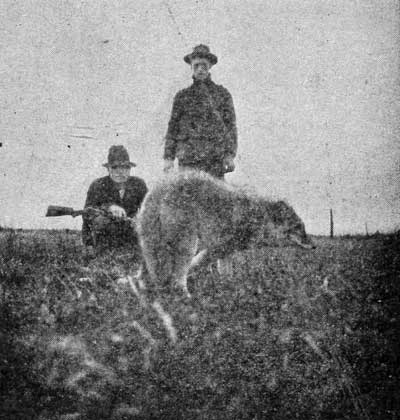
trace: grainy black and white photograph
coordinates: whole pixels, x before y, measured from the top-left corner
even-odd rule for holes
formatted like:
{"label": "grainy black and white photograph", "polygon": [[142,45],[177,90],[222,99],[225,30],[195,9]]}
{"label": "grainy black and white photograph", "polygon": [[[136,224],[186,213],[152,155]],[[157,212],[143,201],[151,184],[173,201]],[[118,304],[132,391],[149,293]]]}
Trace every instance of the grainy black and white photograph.
{"label": "grainy black and white photograph", "polygon": [[0,9],[0,420],[293,420],[397,420],[400,414],[400,3],[393,0],[1,0]]}

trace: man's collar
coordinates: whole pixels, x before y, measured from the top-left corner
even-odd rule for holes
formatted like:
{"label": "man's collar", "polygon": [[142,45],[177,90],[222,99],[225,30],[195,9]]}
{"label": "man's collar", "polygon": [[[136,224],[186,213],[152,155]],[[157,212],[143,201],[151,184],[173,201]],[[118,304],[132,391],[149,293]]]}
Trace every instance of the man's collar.
{"label": "man's collar", "polygon": [[113,180],[112,179],[110,175],[108,175],[108,180],[110,184],[114,186],[117,190],[124,189],[126,189],[127,183],[128,185],[128,180],[124,183],[117,183]]}
{"label": "man's collar", "polygon": [[195,85],[199,85],[201,83],[205,83],[203,84],[209,85],[213,83],[211,78],[211,74],[208,74],[207,78],[203,80],[197,79],[196,79],[192,76],[194,86]]}

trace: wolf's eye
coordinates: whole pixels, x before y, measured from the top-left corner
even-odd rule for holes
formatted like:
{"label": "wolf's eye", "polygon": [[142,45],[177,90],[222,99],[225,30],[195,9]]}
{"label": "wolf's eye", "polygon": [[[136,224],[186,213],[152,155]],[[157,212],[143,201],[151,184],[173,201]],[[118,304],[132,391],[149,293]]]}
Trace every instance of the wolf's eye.
{"label": "wolf's eye", "polygon": [[304,231],[304,225],[300,222],[293,224],[292,226],[291,232],[295,232],[299,233]]}

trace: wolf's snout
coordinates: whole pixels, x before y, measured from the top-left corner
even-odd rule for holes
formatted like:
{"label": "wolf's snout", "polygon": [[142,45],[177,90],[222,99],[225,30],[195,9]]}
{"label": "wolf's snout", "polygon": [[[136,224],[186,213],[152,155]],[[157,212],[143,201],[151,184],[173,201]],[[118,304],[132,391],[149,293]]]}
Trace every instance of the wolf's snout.
{"label": "wolf's snout", "polygon": [[315,244],[311,242],[310,244],[300,244],[301,247],[305,249],[316,249],[316,245]]}
{"label": "wolf's snout", "polygon": [[316,247],[316,246],[308,237],[306,242],[300,239],[296,236],[295,235],[291,235],[290,238],[292,242],[304,249],[310,250],[311,249],[315,249]]}

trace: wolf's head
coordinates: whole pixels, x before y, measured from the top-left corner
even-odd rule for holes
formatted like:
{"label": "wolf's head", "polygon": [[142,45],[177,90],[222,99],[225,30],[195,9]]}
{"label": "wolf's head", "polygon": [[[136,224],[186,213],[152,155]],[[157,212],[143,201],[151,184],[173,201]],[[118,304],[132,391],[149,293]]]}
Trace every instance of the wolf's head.
{"label": "wolf's head", "polygon": [[306,249],[312,249],[316,247],[306,233],[304,224],[300,218],[295,212],[292,207],[283,201],[271,202],[264,202],[262,207],[263,213],[263,227],[260,239],[262,243],[272,245],[276,244],[287,245],[296,245]]}

